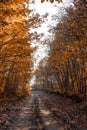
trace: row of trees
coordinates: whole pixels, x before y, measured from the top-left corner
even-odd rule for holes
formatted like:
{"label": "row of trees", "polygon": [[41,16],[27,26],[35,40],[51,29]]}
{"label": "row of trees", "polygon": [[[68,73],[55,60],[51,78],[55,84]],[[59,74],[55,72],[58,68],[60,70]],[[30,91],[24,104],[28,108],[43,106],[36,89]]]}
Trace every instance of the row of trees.
{"label": "row of trees", "polygon": [[29,89],[28,82],[31,77],[31,69],[30,69],[32,65],[31,57],[32,49],[30,46],[29,42],[30,36],[28,28],[28,25],[26,19],[26,15],[28,11],[29,14],[29,12],[25,6],[25,0],[0,0],[0,93],[14,94],[19,95],[23,95],[27,93]]}
{"label": "row of trees", "polygon": [[86,80],[87,74],[87,32],[86,28],[87,24],[86,18],[87,19],[86,1],[85,0],[83,1],[75,1],[75,6],[71,8],[68,8],[66,9],[68,14],[64,17],[54,30],[55,34],[55,39],[53,42],[49,44],[50,48],[49,57],[47,60],[43,60],[44,63],[45,61],[45,66],[44,64],[40,64],[39,70],[36,73],[36,81],[38,82],[38,86],[41,88],[51,91],[59,92],[59,93],[71,95],[79,95],[77,96],[86,98],[87,96],[87,78]]}

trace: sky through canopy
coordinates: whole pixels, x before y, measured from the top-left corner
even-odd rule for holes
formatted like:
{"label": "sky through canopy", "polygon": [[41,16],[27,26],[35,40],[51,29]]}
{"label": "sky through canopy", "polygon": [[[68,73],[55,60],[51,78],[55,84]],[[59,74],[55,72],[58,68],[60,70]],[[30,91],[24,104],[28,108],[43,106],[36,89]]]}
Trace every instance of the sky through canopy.
{"label": "sky through canopy", "polygon": [[[51,30],[61,21],[63,16],[67,14],[65,8],[66,10],[66,7],[74,6],[73,1],[75,0],[62,0],[62,3],[58,3],[57,1],[54,1],[54,3],[48,2],[44,1],[46,2],[41,3],[41,0],[31,0],[29,3],[29,9],[31,9],[32,10],[30,14],[29,13],[29,17],[33,17],[37,15],[38,13],[38,19],[40,19],[43,21],[39,23],[39,22],[35,24],[38,24],[38,28],[36,25],[36,27],[32,27],[30,28],[30,32],[34,34],[33,35],[36,33],[40,36],[39,40],[34,39],[31,41],[31,45],[34,47],[37,47],[37,49],[33,54],[34,69],[33,70],[35,71],[37,69],[40,62],[43,58],[47,56],[47,53],[49,49],[49,46],[47,44],[43,44],[46,40],[51,42],[54,37],[53,32]],[[35,76],[34,76],[31,81],[32,84],[34,80],[35,79]]]}

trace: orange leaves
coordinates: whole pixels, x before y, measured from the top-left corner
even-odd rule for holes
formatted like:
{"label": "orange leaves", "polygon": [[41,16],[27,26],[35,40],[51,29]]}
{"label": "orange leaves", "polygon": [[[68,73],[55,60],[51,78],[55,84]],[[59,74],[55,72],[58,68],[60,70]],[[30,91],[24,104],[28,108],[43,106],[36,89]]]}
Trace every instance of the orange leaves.
{"label": "orange leaves", "polygon": [[70,95],[74,95],[78,94],[78,96],[86,98],[87,96],[86,85],[86,81],[87,73],[86,75],[87,69],[87,29],[86,31],[87,22],[86,18],[87,16],[85,4],[83,1],[77,1],[78,6],[74,7],[74,9],[70,7],[71,8],[66,9],[67,11],[67,16],[65,16],[62,20],[60,24],[59,22],[57,26],[55,29],[55,40],[50,43],[50,50],[49,55],[46,66],[42,68],[40,73],[38,74],[37,78],[39,82],[39,85],[41,82],[41,87],[42,85],[44,89],[51,91],[55,91],[57,90],[58,92],[65,93]]}
{"label": "orange leaves", "polygon": [[[1,20],[0,21],[1,26],[0,35],[0,66],[2,71],[0,71],[0,79],[1,81],[2,77],[4,82],[4,84],[0,82],[0,86],[2,86],[3,90],[3,91],[10,92],[8,93],[13,92],[13,93],[17,92],[18,85],[19,86],[21,86],[21,90],[19,91],[22,91],[24,86],[25,82],[30,79],[31,69],[32,62],[31,59],[31,54],[33,50],[34,49],[31,49],[29,42],[28,44],[29,37],[30,39],[30,35],[28,32],[28,27],[26,27],[27,22],[26,20],[26,16],[25,11],[27,14],[24,4],[24,0],[9,0],[7,1],[2,1],[0,4],[1,9],[0,16]],[[3,73],[5,75],[7,75],[3,78]],[[23,91],[22,93],[24,93]]]}

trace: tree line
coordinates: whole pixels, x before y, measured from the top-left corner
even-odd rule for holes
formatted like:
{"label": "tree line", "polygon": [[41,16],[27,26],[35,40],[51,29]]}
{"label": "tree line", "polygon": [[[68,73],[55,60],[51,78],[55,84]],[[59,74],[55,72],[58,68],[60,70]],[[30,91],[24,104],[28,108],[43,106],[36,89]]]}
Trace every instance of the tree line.
{"label": "tree line", "polygon": [[75,95],[80,97],[85,98],[87,97],[87,78],[86,80],[87,74],[87,32],[86,28],[87,24],[87,11],[86,7],[87,3],[85,0],[83,1],[75,1],[74,4],[76,6],[65,9],[67,10],[67,15],[63,17],[63,18],[60,23],[59,22],[56,28],[54,28],[55,38],[53,42],[48,43],[50,48],[49,56],[48,58],[43,60],[43,62],[41,61],[39,68],[36,72],[36,81],[39,88],[53,92],[58,92],[62,94],[66,94],[71,96]]}
{"label": "tree line", "polygon": [[28,22],[26,19],[26,14],[30,12],[29,11],[26,7],[25,2],[28,2],[24,0],[0,0],[0,93],[4,93],[8,95],[11,94],[18,95],[18,96],[22,95],[26,95],[28,93],[29,87],[28,81],[30,80],[31,76],[31,67],[32,65],[31,54],[33,51],[33,50],[30,46],[29,40],[31,36],[29,33],[28,26]]}

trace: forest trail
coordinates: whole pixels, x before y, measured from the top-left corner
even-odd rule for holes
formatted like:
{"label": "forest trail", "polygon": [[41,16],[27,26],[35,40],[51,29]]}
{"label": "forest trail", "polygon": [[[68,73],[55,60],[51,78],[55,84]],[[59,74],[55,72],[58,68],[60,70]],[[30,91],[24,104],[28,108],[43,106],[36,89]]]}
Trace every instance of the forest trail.
{"label": "forest trail", "polygon": [[83,108],[84,104],[80,103],[74,103],[71,99],[56,95],[41,91],[31,91],[31,95],[24,104],[21,108],[19,112],[17,117],[13,119],[14,121],[6,128],[1,128],[0,130],[87,130],[87,116]]}
{"label": "forest trail", "polygon": [[18,118],[15,120],[14,121],[11,127],[7,129],[10,130],[58,130],[56,129],[60,130],[63,130],[63,128],[52,116],[52,112],[47,108],[46,108],[44,103],[40,96],[41,92],[36,91],[36,92],[33,91],[30,98],[29,99],[26,104],[21,110]]}

